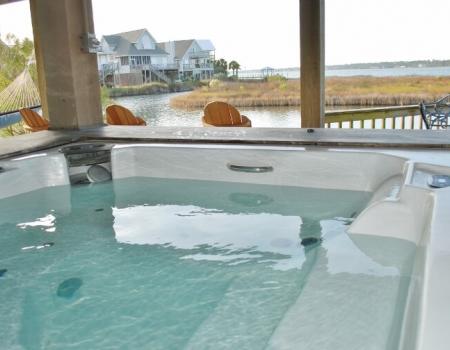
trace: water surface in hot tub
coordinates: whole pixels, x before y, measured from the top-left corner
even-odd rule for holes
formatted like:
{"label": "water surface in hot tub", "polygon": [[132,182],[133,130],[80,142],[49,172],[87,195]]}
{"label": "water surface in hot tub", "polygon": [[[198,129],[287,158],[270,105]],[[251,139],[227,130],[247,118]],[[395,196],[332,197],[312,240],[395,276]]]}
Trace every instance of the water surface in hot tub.
{"label": "water surface in hot tub", "polygon": [[376,237],[349,237],[346,228],[367,203],[371,193],[217,182],[132,178],[103,184],[74,186],[66,189],[70,194],[69,210],[49,209],[43,202],[59,195],[56,189],[44,189],[0,201],[0,338],[5,348],[86,349],[128,348],[133,349],[260,349],[264,348],[301,349],[396,349],[415,250],[413,245],[400,240]]}

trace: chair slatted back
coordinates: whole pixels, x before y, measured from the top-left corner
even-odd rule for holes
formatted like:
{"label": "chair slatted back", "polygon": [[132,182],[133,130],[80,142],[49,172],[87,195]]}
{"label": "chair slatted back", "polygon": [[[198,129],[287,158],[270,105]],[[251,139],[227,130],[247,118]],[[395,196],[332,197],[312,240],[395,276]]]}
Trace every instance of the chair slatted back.
{"label": "chair slatted back", "polygon": [[35,131],[47,130],[49,126],[49,122],[38,114],[38,113],[28,108],[26,108],[19,110],[19,111],[25,123],[27,128],[34,132]]}
{"label": "chair slatted back", "polygon": [[119,105],[111,105],[106,108],[107,123],[111,125],[145,125],[145,122],[143,123],[142,119],[135,117],[131,111],[124,107]]}
{"label": "chair slatted back", "polygon": [[217,126],[223,126],[238,125],[243,124],[243,119],[239,111],[233,106],[225,102],[215,101],[207,104],[204,109],[204,119],[206,123]]}

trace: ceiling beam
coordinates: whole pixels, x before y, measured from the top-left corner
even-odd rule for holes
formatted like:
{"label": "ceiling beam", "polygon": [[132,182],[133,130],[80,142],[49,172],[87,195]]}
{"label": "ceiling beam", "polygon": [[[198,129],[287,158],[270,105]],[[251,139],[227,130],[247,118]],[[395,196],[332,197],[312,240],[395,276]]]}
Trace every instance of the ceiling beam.
{"label": "ceiling beam", "polygon": [[23,0],[0,0],[0,5],[3,5],[11,3],[21,1],[25,1]]}

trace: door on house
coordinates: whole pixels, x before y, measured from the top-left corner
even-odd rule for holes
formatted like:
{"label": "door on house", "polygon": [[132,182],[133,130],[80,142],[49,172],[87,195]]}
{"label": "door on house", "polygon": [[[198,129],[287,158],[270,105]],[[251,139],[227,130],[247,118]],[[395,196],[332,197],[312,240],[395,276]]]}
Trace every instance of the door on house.
{"label": "door on house", "polygon": [[146,69],[147,70],[142,70],[143,83],[146,83],[151,81],[151,71]]}

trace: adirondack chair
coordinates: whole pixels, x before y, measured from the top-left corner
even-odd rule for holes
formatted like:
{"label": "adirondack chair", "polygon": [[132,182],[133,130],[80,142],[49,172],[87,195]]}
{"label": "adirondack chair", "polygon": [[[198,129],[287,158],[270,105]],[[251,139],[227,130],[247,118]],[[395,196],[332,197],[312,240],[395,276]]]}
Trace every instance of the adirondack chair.
{"label": "adirondack chair", "polygon": [[110,125],[120,125],[141,126],[145,126],[146,122],[142,118],[134,116],[132,112],[126,108],[122,106],[118,105],[111,105],[106,108],[107,123]]}
{"label": "adirondack chair", "polygon": [[243,115],[233,106],[229,104],[224,102],[215,101],[207,104],[204,109],[204,115],[202,119],[203,126],[208,127],[251,127],[251,123],[250,119]]}
{"label": "adirondack chair", "polygon": [[22,117],[24,121],[24,129],[31,132],[35,132],[39,131],[48,130],[49,126],[49,122],[38,114],[38,113],[28,108],[24,108],[19,110],[19,112]]}

